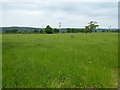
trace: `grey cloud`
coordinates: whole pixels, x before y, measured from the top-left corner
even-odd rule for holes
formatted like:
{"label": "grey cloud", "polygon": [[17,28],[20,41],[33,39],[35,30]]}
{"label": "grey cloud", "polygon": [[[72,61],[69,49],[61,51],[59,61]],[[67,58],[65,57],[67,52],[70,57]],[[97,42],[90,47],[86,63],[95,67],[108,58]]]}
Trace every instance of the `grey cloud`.
{"label": "grey cloud", "polygon": [[[26,18],[26,20],[30,20],[29,25],[33,25],[35,22],[37,26],[38,25],[40,24],[43,25],[46,23],[52,23],[53,26],[55,26],[58,21],[63,21],[65,25],[65,23],[67,23],[66,26],[74,25],[72,23],[77,26],[78,26],[78,23],[83,23],[81,25],[85,24],[85,22],[89,22],[87,21],[95,18],[97,20],[96,18],[104,18],[108,17],[109,19],[105,19],[107,20],[105,21],[109,23],[109,20],[117,20],[117,3],[113,3],[95,2],[91,3],[91,2],[57,2],[43,2],[39,3],[33,2],[3,2],[2,5],[3,9],[2,9],[5,13],[5,18],[3,18],[5,22],[4,25],[10,24],[12,19],[9,18],[11,18],[16,19],[11,23],[13,24],[17,22],[17,24],[23,24],[21,25],[28,23],[26,22],[20,21],[25,19],[22,18]],[[11,12],[15,12],[13,13],[17,15],[12,15]],[[44,12],[43,13],[43,14],[40,13]],[[25,12],[27,13],[22,13]],[[32,18],[35,17],[37,18]],[[54,20],[55,22],[52,21]],[[113,24],[112,22],[111,24]],[[82,22],[81,21],[82,19]]]}

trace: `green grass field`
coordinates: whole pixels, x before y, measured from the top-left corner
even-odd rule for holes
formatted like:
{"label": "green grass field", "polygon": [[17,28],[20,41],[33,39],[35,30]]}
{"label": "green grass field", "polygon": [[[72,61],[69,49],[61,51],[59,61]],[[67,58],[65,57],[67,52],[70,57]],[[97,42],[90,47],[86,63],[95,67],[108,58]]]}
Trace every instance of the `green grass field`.
{"label": "green grass field", "polygon": [[106,88],[117,87],[118,76],[117,72],[118,62],[118,34],[116,33],[94,33],[90,34],[80,33],[70,34],[65,33],[67,34],[3,34],[2,39],[2,57],[3,79],[3,87],[10,88],[43,88],[91,88],[89,87],[96,88],[100,88],[98,87]]}

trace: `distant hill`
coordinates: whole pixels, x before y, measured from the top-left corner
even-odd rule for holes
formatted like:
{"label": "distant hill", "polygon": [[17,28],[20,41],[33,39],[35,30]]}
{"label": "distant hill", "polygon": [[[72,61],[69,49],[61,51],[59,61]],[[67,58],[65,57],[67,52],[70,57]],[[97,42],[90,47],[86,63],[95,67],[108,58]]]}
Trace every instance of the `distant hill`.
{"label": "distant hill", "polygon": [[40,30],[41,30],[41,28],[37,28],[25,27],[1,27],[0,31],[4,32],[8,30],[14,30],[15,29],[19,32],[33,32],[35,29]]}

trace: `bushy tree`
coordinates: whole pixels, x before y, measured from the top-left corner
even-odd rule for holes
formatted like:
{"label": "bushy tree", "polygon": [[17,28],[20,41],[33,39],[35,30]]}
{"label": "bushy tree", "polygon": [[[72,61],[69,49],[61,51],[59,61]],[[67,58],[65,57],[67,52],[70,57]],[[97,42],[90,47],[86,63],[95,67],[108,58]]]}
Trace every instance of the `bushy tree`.
{"label": "bushy tree", "polygon": [[45,33],[52,34],[53,32],[53,30],[48,24],[45,29]]}
{"label": "bushy tree", "polygon": [[41,28],[40,33],[43,33],[43,30]]}
{"label": "bushy tree", "polygon": [[59,33],[59,29],[56,29],[55,27],[54,32],[55,33]]}

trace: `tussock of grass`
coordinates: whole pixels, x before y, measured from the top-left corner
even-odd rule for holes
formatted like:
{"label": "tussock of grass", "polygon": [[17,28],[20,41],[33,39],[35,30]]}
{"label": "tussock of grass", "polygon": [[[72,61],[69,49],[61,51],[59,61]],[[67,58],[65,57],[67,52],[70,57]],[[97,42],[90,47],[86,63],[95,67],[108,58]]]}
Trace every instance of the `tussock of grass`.
{"label": "tussock of grass", "polygon": [[101,88],[107,87],[111,88],[112,87],[117,87],[117,75],[118,49],[117,44],[118,42],[117,37],[117,33],[99,33],[87,34],[77,33],[75,34],[52,34],[54,35],[42,34],[3,34],[3,48],[2,46],[3,52],[3,87],[9,88],[13,87],[22,88],[31,87],[35,88],[36,87],[41,88],[39,87],[59,88],[63,87],[64,88],[70,87],[74,88],[93,87],[103,87]]}

